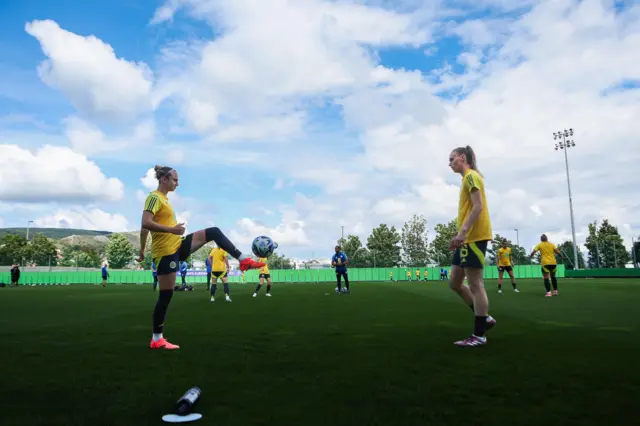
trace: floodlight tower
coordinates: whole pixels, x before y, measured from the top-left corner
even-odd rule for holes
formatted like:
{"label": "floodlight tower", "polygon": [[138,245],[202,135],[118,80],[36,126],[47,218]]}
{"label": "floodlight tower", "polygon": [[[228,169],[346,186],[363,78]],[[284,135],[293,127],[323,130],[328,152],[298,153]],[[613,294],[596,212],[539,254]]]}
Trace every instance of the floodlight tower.
{"label": "floodlight tower", "polygon": [[570,181],[570,177],[567,152],[569,148],[575,147],[576,145],[574,140],[567,140],[574,135],[574,131],[571,127],[569,130],[554,132],[554,140],[558,141],[555,145],[555,150],[558,151],[559,149],[564,151],[569,199],[570,212],[572,232],[574,257],[574,268],[579,269],[577,245],[576,240],[574,216]]}

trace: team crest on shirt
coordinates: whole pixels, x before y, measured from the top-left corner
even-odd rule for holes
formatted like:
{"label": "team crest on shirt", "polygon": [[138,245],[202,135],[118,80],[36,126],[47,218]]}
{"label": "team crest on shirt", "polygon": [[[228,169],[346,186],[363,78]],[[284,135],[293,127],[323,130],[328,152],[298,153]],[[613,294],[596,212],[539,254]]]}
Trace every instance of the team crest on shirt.
{"label": "team crest on shirt", "polygon": [[177,266],[176,262],[175,261],[171,261],[173,262],[170,262],[170,267],[171,269],[175,269]]}

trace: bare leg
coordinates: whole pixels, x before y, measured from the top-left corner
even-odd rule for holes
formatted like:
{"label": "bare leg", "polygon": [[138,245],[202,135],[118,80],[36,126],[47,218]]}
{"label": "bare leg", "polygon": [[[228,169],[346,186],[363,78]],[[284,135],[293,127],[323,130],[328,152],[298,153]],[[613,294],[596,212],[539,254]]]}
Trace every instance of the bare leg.
{"label": "bare leg", "polygon": [[450,288],[462,298],[467,305],[473,306],[474,302],[473,300],[473,296],[469,288],[463,284],[465,275],[465,271],[463,268],[453,265],[451,271],[451,277],[449,283]]}

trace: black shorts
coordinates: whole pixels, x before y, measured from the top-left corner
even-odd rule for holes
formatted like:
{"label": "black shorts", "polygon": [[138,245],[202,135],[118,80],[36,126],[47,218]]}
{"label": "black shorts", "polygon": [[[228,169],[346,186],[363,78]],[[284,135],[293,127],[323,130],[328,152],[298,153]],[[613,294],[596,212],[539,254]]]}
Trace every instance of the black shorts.
{"label": "black shorts", "polygon": [[270,279],[270,274],[259,274],[259,279]]}
{"label": "black shorts", "polygon": [[226,278],[228,275],[228,271],[212,271],[211,274],[212,275],[216,278]]}
{"label": "black shorts", "polygon": [[191,253],[191,250],[193,234],[188,234],[182,241],[180,246],[176,252],[172,254],[153,259],[157,267],[157,276],[170,274],[178,271],[180,262],[187,260]]}
{"label": "black shorts", "polygon": [[336,271],[336,276],[342,276],[346,277],[347,276],[347,272],[346,270],[344,271]]}
{"label": "black shorts", "polygon": [[541,269],[543,273],[555,273],[557,269],[557,265],[542,265],[542,267]]}
{"label": "black shorts", "polygon": [[499,272],[505,272],[503,271],[510,272],[513,270],[512,266],[499,266],[498,268]]}
{"label": "black shorts", "polygon": [[488,239],[483,241],[477,241],[463,244],[463,246],[455,250],[452,261],[452,265],[464,268],[476,268],[483,269],[485,262],[485,255],[488,243]]}

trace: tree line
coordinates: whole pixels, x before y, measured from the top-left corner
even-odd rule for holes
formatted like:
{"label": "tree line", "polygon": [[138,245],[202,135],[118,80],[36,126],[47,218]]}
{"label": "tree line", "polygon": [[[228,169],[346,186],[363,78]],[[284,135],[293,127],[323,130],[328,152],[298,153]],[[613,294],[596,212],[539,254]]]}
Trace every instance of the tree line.
{"label": "tree line", "polygon": [[[456,220],[434,225],[434,237],[429,241],[427,223],[425,216],[414,214],[400,229],[383,223],[373,229],[364,244],[358,235],[350,235],[337,241],[349,258],[351,267],[421,267],[431,264],[450,267],[451,257],[449,243],[457,231]],[[59,258],[56,241],[37,233],[28,243],[24,236],[8,234],[0,238],[0,265],[21,264],[35,264],[39,266],[71,266],[99,268],[104,258],[112,269],[119,269],[129,266],[139,266],[133,262],[138,250],[123,234],[111,234],[105,248],[101,249],[84,245],[63,245]],[[582,251],[578,253],[579,268],[622,268],[634,258],[632,250],[636,252],[635,261],[640,260],[640,242],[636,242],[630,251],[626,248],[617,228],[605,219],[599,224],[591,222],[585,246],[589,255],[585,261]],[[514,264],[540,263],[539,252],[532,261],[527,250],[497,233],[487,253],[487,265],[495,265],[496,251],[504,240],[511,247]],[[574,269],[573,245],[570,240],[557,243],[562,255],[557,257],[558,264],[564,264],[567,269]],[[269,268],[274,269],[294,269],[294,262],[284,254],[274,253],[269,258]],[[204,262],[212,249],[212,245],[205,245],[187,260],[190,268],[197,259]],[[150,236],[142,267],[150,270],[151,263]]]}
{"label": "tree line", "polygon": [[[349,258],[351,267],[419,267],[431,264],[450,267],[452,254],[449,246],[450,240],[457,234],[457,224],[455,219],[448,222],[436,224],[433,229],[435,236],[429,241],[427,221],[423,215],[414,215],[399,229],[382,224],[372,230],[364,246],[359,236],[351,235],[337,240]],[[590,268],[622,268],[633,259],[633,252],[626,248],[617,228],[606,219],[598,226],[595,222],[589,225],[589,235],[586,240],[585,247],[589,253],[586,263],[582,252],[578,253],[579,268],[584,269],[585,265]],[[529,251],[506,237],[496,234],[490,247],[487,251],[486,261],[488,265],[496,265],[496,253],[504,240],[512,250],[512,257],[515,265],[540,264],[540,253],[536,254],[532,260],[529,256]],[[572,241],[555,242],[562,254],[555,257],[559,264],[564,264],[567,269],[575,269]],[[636,252],[636,261],[640,260],[640,242],[636,242],[633,248]]]}

